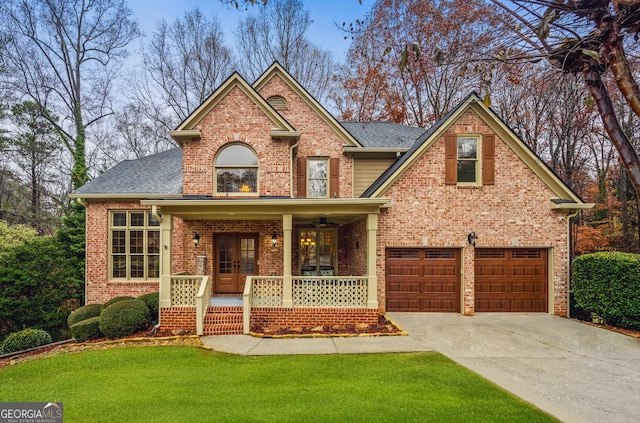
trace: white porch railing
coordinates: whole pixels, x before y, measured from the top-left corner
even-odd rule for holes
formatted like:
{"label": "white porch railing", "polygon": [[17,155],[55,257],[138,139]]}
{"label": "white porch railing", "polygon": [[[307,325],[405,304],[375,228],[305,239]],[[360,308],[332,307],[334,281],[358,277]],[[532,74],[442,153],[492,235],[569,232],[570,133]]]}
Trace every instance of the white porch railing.
{"label": "white porch railing", "polygon": [[204,321],[211,299],[211,289],[210,280],[209,276],[203,276],[198,292],[195,298],[196,306],[196,334],[200,336],[204,334]]}
{"label": "white porch railing", "polygon": [[[292,281],[293,307],[340,308],[367,308],[368,276],[337,276],[325,277],[293,276]],[[271,277],[247,276],[243,297],[243,333],[248,334],[250,330],[251,307],[268,307],[281,308],[283,303],[283,277]]]}
{"label": "white porch railing", "polygon": [[201,336],[204,332],[204,320],[210,301],[211,293],[210,276],[178,275],[172,275],[170,279],[171,281],[171,293],[170,297],[171,303],[171,307],[196,307],[196,333]]}

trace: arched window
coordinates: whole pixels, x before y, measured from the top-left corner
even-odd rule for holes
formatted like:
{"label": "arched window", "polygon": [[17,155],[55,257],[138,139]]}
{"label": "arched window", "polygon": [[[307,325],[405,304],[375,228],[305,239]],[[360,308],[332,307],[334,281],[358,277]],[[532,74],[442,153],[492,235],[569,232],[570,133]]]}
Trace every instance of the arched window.
{"label": "arched window", "polygon": [[245,145],[241,144],[232,144],[222,149],[218,154],[215,160],[215,179],[214,183],[217,193],[257,193],[258,181],[258,158],[254,151]]}

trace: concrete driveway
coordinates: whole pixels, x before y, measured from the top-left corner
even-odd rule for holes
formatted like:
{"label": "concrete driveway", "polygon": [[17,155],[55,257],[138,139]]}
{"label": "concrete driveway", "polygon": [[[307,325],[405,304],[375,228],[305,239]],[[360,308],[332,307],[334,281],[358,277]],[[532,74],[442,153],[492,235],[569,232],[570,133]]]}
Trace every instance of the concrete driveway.
{"label": "concrete driveway", "polygon": [[640,340],[567,319],[543,314],[480,314],[473,316],[432,313],[423,314],[401,313],[388,313],[389,317],[407,332],[409,336],[332,338],[264,339],[241,335],[202,337],[203,342],[218,351],[245,355],[332,354],[437,351],[565,422],[601,422],[611,423],[640,421]]}
{"label": "concrete driveway", "polygon": [[410,338],[425,347],[439,352],[531,403],[566,422],[634,422],[640,420],[640,340],[567,319],[543,314],[479,314],[471,317],[452,314],[416,314],[390,313],[390,317],[410,334]]}

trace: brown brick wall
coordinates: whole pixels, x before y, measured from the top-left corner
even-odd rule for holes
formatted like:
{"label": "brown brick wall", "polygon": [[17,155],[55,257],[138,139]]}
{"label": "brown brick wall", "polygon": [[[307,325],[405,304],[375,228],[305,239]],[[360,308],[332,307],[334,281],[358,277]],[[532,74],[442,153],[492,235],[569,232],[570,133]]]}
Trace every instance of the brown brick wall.
{"label": "brown brick wall", "polygon": [[182,329],[195,332],[196,330],[196,311],[195,307],[172,307],[170,308],[162,308],[160,311],[160,318],[161,330],[167,330]]}
{"label": "brown brick wall", "polygon": [[266,327],[270,326],[279,327],[304,326],[329,326],[339,324],[345,324],[349,325],[361,323],[368,324],[376,324],[378,321],[378,311],[374,309],[320,308],[301,308],[287,309],[269,308],[265,307],[263,308],[252,308],[251,317],[251,326],[259,326]]}
{"label": "brown brick wall", "polygon": [[[495,155],[495,185],[465,188],[445,184],[445,164],[444,135],[408,169],[382,196],[391,198],[393,207],[383,211],[379,216],[377,274],[378,278],[380,308],[384,312],[385,262],[385,247],[402,247],[419,246],[463,248],[464,298],[464,314],[474,314],[473,284],[474,276],[474,253],[466,238],[468,233],[475,231],[478,237],[477,248],[524,246],[549,248],[554,267],[553,282],[553,314],[566,315],[567,301],[567,224],[564,214],[552,211],[549,202],[555,195],[500,138],[496,136]],[[469,111],[447,131],[458,134],[489,134],[493,132],[473,111]]]}

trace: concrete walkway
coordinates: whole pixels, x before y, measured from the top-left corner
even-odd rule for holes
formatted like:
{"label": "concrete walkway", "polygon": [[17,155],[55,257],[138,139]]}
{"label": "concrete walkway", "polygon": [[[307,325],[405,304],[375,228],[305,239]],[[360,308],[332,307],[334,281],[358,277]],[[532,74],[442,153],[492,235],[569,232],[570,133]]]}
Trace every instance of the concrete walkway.
{"label": "concrete walkway", "polygon": [[389,313],[389,317],[407,332],[408,336],[336,338],[261,339],[243,335],[203,337],[202,341],[217,351],[245,355],[334,354],[437,351],[565,422],[633,422],[639,420],[640,386],[640,340],[567,319],[543,314],[480,314],[471,317],[454,314],[432,314]]}

